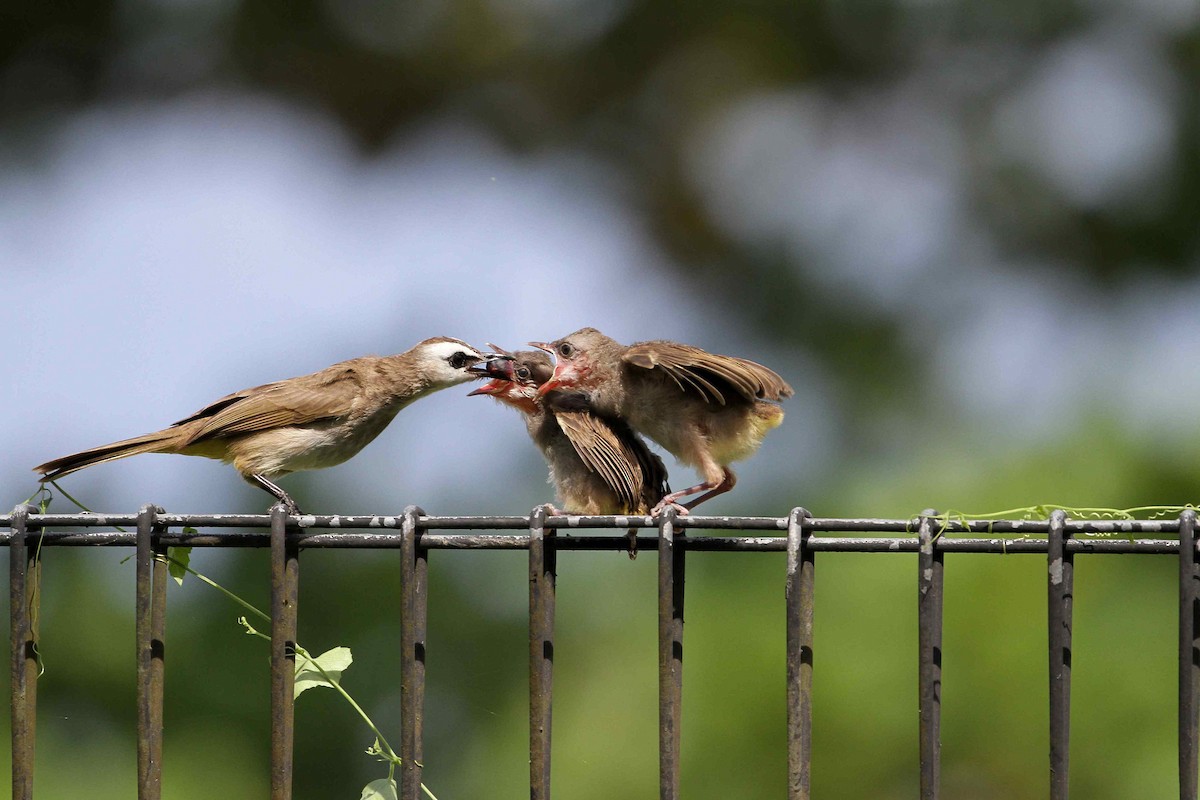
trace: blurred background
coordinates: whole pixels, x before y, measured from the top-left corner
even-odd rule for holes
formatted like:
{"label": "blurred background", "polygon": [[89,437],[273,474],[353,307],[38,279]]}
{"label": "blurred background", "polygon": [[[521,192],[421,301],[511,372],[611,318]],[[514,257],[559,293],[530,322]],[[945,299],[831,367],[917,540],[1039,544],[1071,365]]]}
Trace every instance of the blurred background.
{"label": "blurred background", "polygon": [[[732,3],[611,0],[306,0],[127,0],[115,2],[7,4],[0,12],[0,285],[6,306],[0,350],[0,485],[9,508],[36,490],[30,467],[55,456],[166,426],[227,392],[443,334],[512,348],[593,324],[623,342],[667,337],[770,364],[797,388],[785,421],[708,513],[781,515],[802,504],[819,516],[912,516],[927,507],[977,513],[1044,503],[1116,507],[1193,502],[1200,196],[1200,7],[1191,0],[815,0]],[[917,797],[916,560],[910,556],[828,556],[817,560],[814,793],[828,799]],[[1042,798],[1047,770],[1044,561],[1017,555],[947,558],[943,698],[944,797]],[[1175,564],[1171,558],[1079,557],[1076,575],[1072,787],[1083,798],[1167,797],[1175,792]],[[653,796],[656,783],[655,559],[609,552],[560,556],[554,795],[582,800]],[[433,553],[424,779],[441,800],[522,796],[527,788],[526,563],[522,553]],[[785,789],[783,557],[697,554],[689,560],[683,794],[695,798],[779,798]],[[115,550],[46,553],[37,777],[39,796],[125,800],[134,794],[133,565]],[[391,514],[414,502],[432,513],[522,513],[551,497],[543,465],[514,413],[461,387],[419,402],[347,465],[282,480],[307,511]],[[268,789],[267,646],[237,628],[238,609],[195,580],[169,591],[166,798],[264,797]],[[313,552],[302,558],[300,642],[314,652],[345,644],[356,657],[343,683],[398,742],[398,586],[395,553]],[[130,512],[149,501],[175,512],[261,512],[269,500],[216,461],[146,455],[69,476],[63,487],[96,510]],[[372,736],[332,692],[312,691],[297,702],[297,799],[353,798],[384,770],[363,753]],[[269,601],[264,554],[197,551],[192,565],[264,608]],[[671,480],[686,487],[695,475],[675,464]]]}

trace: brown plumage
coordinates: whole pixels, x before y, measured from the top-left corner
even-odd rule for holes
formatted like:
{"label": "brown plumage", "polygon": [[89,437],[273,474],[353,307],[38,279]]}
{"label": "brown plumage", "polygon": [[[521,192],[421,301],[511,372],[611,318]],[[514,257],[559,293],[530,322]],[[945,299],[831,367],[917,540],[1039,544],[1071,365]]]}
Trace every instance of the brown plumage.
{"label": "brown plumage", "polygon": [[404,353],[386,357],[369,356],[348,360],[311,374],[254,387],[228,395],[165,429],[55,459],[34,468],[44,481],[55,480],[85,467],[144,453],[168,453],[208,457],[231,463],[245,480],[269,492],[296,513],[296,503],[269,479],[297,471],[335,466],[352,457],[377,436],[407,404],[434,391],[471,380],[476,376],[467,369],[489,357],[461,341],[442,336],[425,340]]}
{"label": "brown plumage", "polygon": [[[472,370],[493,379],[470,395],[487,394],[521,412],[529,434],[549,464],[551,481],[567,513],[590,515],[627,514],[646,515],[670,491],[665,468],[660,458],[621,420],[602,418],[590,409],[581,393],[555,390],[539,396],[537,389],[551,377],[554,365],[546,354],[536,351],[520,351],[506,359],[494,359]],[[636,529],[630,531],[630,555],[636,554]]]}
{"label": "brown plumage", "polygon": [[783,411],[777,402],[794,394],[792,389],[776,372],[749,360],[710,353],[689,345],[659,340],[624,346],[593,328],[584,328],[552,343],[530,343],[556,356],[554,375],[540,388],[543,393],[565,388],[584,393],[587,404],[599,414],[625,419],[632,428],[662,445],[682,462],[697,469],[704,479],[700,484],[666,495],[655,510],[694,494],[704,494],[679,508],[684,511],[733,488],[736,478],[728,464],[751,456],[759,447],[766,432],[782,423]]}

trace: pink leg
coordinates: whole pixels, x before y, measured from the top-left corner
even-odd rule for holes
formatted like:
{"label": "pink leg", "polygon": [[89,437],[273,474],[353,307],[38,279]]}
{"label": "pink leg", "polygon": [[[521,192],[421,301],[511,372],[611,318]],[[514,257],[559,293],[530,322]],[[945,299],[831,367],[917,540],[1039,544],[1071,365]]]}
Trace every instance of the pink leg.
{"label": "pink leg", "polygon": [[732,490],[736,484],[736,477],[728,467],[723,468],[724,474],[724,480],[703,495],[685,504],[688,509],[693,508],[706,501],[714,497]]}
{"label": "pink leg", "polygon": [[[723,475],[721,480],[716,482],[704,482],[691,487],[668,494],[652,509],[652,515],[657,514],[669,506],[675,507],[679,514],[686,515],[690,509],[711,498],[729,491],[736,485],[736,477],[728,467],[722,467]],[[701,492],[706,492],[702,496],[684,504],[677,503],[680,499]]]}

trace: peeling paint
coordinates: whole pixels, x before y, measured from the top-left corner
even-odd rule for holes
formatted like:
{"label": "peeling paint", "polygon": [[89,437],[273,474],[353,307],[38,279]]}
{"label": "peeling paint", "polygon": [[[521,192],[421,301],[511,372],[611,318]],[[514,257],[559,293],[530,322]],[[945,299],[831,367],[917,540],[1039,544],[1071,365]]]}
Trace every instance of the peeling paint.
{"label": "peeling paint", "polygon": [[1049,564],[1049,573],[1052,584],[1057,585],[1062,583],[1063,579],[1063,562],[1062,558],[1057,558]]}
{"label": "peeling paint", "polygon": [[316,526],[317,522],[315,515],[303,515],[298,518],[298,525],[303,528]]}
{"label": "peeling paint", "polygon": [[923,572],[923,579],[927,582],[932,582],[933,576],[933,568],[926,568]]}

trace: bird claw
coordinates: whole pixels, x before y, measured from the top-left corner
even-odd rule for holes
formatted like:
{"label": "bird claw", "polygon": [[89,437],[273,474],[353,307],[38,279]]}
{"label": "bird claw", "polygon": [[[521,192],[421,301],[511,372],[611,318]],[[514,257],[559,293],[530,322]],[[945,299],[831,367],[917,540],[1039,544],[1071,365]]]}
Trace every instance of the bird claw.
{"label": "bird claw", "polygon": [[689,515],[690,511],[686,506],[674,501],[662,501],[651,510],[651,515],[656,517],[662,514],[668,508],[673,508],[676,512],[678,516],[685,516]]}
{"label": "bird claw", "polygon": [[299,516],[303,513],[297,503],[289,497],[284,498],[280,498],[278,502],[269,507],[268,512],[270,512],[276,506],[281,506],[287,511],[288,515],[295,516]]}
{"label": "bird claw", "polygon": [[627,553],[630,560],[636,560],[638,553],[638,544],[637,539],[638,529],[634,528],[629,530],[627,534],[628,543],[627,544]]}

